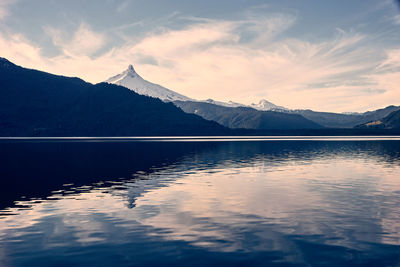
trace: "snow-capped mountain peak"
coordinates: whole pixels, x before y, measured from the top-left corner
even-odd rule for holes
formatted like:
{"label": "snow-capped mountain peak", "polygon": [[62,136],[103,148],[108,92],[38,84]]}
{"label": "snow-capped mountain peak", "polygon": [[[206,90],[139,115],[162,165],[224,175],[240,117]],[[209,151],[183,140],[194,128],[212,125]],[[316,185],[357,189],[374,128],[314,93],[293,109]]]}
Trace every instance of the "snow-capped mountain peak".
{"label": "snow-capped mountain peak", "polygon": [[127,69],[125,71],[126,74],[132,77],[134,77],[136,74],[137,76],[137,74],[133,66],[134,65],[129,65]]}
{"label": "snow-capped mountain peak", "polygon": [[126,87],[139,94],[161,99],[161,100],[166,101],[176,101],[174,100],[188,101],[192,100],[190,98],[168,89],[157,84],[152,83],[142,78],[134,69],[133,65],[129,65],[127,69],[121,73],[106,80],[105,82],[120,85]]}
{"label": "snow-capped mountain peak", "polygon": [[270,110],[287,110],[286,108],[279,106],[276,105],[264,99],[261,99],[257,104],[253,103],[249,106],[255,109],[267,111]]}
{"label": "snow-capped mountain peak", "polygon": [[[120,85],[126,87],[139,94],[161,99],[162,100],[167,102],[176,101],[198,101],[180,94],[164,87],[160,85],[152,83],[142,78],[134,69],[133,65],[129,65],[128,68],[121,73],[112,77],[104,82]],[[276,105],[264,99],[260,100],[257,104],[246,105],[238,103],[231,101],[228,102],[216,101],[212,99],[208,99],[199,102],[204,102],[221,106],[230,107],[251,107],[258,110],[266,111],[270,110],[279,111],[283,111],[288,109]]]}

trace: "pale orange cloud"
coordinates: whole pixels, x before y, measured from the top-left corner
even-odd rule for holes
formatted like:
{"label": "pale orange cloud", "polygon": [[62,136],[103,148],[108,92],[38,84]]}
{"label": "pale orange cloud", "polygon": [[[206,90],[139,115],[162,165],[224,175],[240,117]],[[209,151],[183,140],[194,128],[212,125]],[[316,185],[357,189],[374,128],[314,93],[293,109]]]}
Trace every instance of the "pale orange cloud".
{"label": "pale orange cloud", "polygon": [[[364,45],[365,35],[352,31],[338,30],[330,40],[313,43],[299,39],[278,39],[279,33],[287,29],[295,22],[295,18],[278,14],[267,17],[251,17],[238,21],[201,20],[185,28],[178,30],[164,30],[151,33],[140,39],[135,38],[118,47],[114,47],[99,55],[94,56],[95,52],[101,50],[107,42],[108,35],[94,31],[83,22],[69,41],[60,30],[48,27],[46,31],[63,53],[55,57],[46,57],[41,53],[41,49],[21,35],[12,35],[0,34],[0,50],[3,56],[21,65],[64,75],[81,77],[91,82],[100,82],[120,72],[130,64],[145,78],[195,99],[205,99],[210,98],[223,101],[229,100],[249,104],[263,98],[289,108],[309,108],[317,110],[342,111],[362,111],[397,103],[395,98],[400,90],[400,83],[396,83],[398,75],[395,68],[400,66],[399,50],[391,50],[377,62],[376,58],[365,57],[376,48]],[[256,33],[253,39],[243,40],[242,31],[250,31]]]}
{"label": "pale orange cloud", "polygon": [[63,36],[63,32],[61,30],[50,27],[45,27],[44,29],[46,33],[50,36],[54,44],[58,47],[62,49],[64,55],[72,57],[79,56],[90,56],[104,46],[107,42],[106,37],[102,34],[94,32],[86,23],[81,23],[77,30],[73,35],[71,39],[66,36]]}

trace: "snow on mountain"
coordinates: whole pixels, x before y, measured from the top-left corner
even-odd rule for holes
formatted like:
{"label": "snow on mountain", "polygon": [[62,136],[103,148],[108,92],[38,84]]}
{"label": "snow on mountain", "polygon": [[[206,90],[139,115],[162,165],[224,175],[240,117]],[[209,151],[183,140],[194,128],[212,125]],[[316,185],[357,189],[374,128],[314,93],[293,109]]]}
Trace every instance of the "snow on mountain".
{"label": "snow on mountain", "polygon": [[266,111],[271,110],[276,111],[283,110],[287,110],[286,108],[279,106],[276,105],[264,99],[261,99],[258,104],[253,103],[249,106],[251,107],[258,110]]}
{"label": "snow on mountain", "polygon": [[206,99],[208,100],[201,101],[199,102],[204,102],[217,105],[221,106],[230,107],[244,107],[247,105],[245,105],[231,101],[225,102],[220,101],[216,101],[212,99]]}
{"label": "snow on mountain", "polygon": [[132,65],[129,65],[128,69],[121,73],[117,75],[112,77],[104,82],[109,83],[120,85],[128,88],[139,94],[161,99],[161,100],[166,101],[173,101],[177,100],[186,101],[194,101],[190,98],[175,92],[171,90],[161,86],[157,84],[152,83],[144,79],[138,74],[137,74]]}
{"label": "snow on mountain", "polygon": [[262,111],[271,111],[269,110],[276,111],[288,111],[288,109],[280,106],[278,106],[264,99],[260,100],[258,104],[256,104],[252,103],[251,105],[247,105],[231,101],[225,102],[220,101],[216,101],[212,99],[208,99],[200,102],[204,102],[221,106],[228,107],[249,107]]}
{"label": "snow on mountain", "polygon": [[[130,65],[127,69],[121,73],[108,79],[104,82],[120,85],[128,88],[134,91],[139,94],[153,97],[158,98],[164,101],[199,101],[185,96],[164,87],[157,84],[152,83],[144,79],[138,74],[137,74],[132,65]],[[283,111],[288,109],[278,106],[268,101],[263,99],[257,104],[246,105],[230,101],[226,102],[218,101],[211,99],[207,99],[199,102],[204,102],[221,106],[230,107],[251,107],[255,109],[264,111],[269,110]]]}

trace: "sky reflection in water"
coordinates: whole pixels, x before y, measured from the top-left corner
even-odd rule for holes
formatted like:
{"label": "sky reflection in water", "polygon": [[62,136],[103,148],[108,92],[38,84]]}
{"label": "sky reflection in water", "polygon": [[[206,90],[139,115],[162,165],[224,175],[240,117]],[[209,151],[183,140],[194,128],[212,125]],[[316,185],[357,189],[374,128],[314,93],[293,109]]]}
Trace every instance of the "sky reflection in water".
{"label": "sky reflection in water", "polygon": [[[1,155],[8,158],[7,166],[1,166],[1,177],[11,177],[19,183],[30,184],[26,179],[39,176],[62,180],[64,185],[38,192],[39,182],[32,186],[32,192],[16,188],[10,196],[19,202],[3,207],[0,219],[0,263],[7,266],[38,265],[125,265],[203,265],[238,264],[257,265],[288,264],[313,265],[396,265],[400,263],[400,141],[336,142],[310,141],[271,142],[177,143],[158,143],[120,142],[92,143],[78,142],[73,144],[60,142],[42,143],[3,142]],[[68,175],[77,175],[74,181],[86,179],[92,173],[86,169],[98,168],[97,175],[105,168],[116,175],[96,176],[97,180],[84,184],[68,184],[68,178],[59,173],[59,168],[72,165]],[[30,192],[33,200],[22,199],[16,196]],[[58,164],[48,165],[49,157],[56,157]],[[141,152],[147,164],[134,159]],[[30,160],[35,162],[31,167],[24,163]],[[19,172],[15,168],[19,166],[27,169]],[[97,154],[107,148],[107,154]],[[23,158],[17,154],[25,150]],[[47,151],[43,155],[37,151]],[[76,162],[85,162],[78,166]]]}

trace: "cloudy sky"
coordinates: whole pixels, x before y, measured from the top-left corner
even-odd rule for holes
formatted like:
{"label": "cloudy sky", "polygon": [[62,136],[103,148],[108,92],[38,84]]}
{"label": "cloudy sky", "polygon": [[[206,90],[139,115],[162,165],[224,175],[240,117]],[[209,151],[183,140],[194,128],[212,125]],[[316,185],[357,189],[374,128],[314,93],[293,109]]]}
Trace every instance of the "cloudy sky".
{"label": "cloudy sky", "polygon": [[0,55],[19,65],[68,76],[77,76],[93,83],[101,82],[125,69],[131,63],[142,77],[193,98],[226,101],[230,100],[247,104],[264,99],[289,108],[308,108],[327,111],[364,111],[384,107],[391,104],[400,105],[400,9],[394,0],[337,0],[333,1],[309,0],[190,0],[64,0],[0,0]]}

